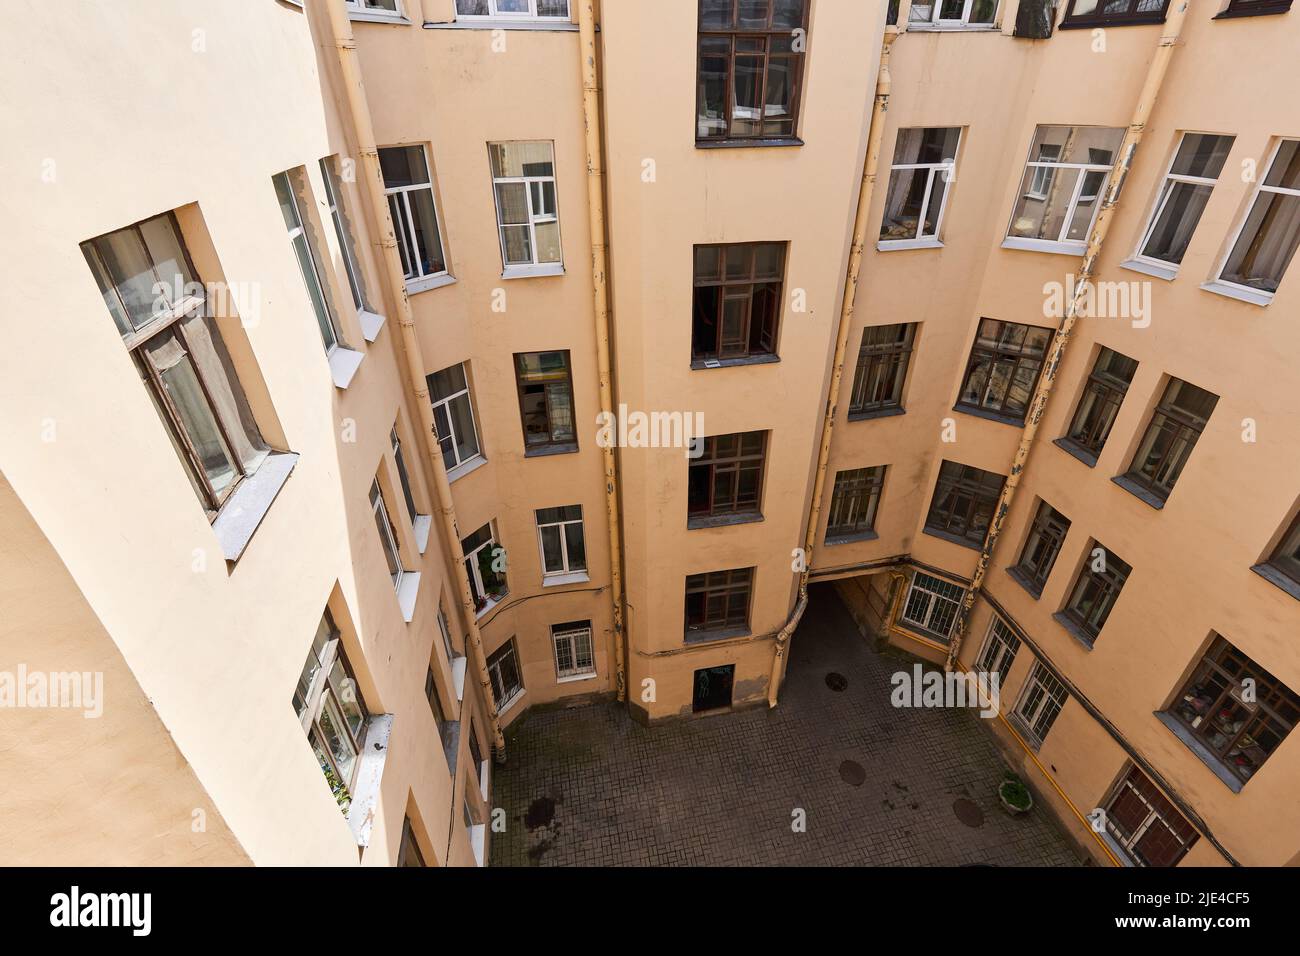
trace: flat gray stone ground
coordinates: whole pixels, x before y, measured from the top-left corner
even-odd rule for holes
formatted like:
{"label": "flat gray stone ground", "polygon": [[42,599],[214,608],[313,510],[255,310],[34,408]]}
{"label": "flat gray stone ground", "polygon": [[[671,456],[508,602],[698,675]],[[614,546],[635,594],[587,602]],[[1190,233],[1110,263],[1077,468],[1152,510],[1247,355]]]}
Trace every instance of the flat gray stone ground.
{"label": "flat gray stone ground", "polygon": [[[911,665],[871,651],[833,591],[825,585],[814,588],[811,605],[795,637],[780,705],[645,728],[632,721],[622,707],[611,704],[528,714],[510,729],[507,766],[495,768],[494,803],[508,811],[507,832],[492,837],[492,866],[562,865],[1076,865],[1079,860],[1042,806],[1015,820],[1000,810],[995,791],[1004,769],[987,730],[973,713],[949,709],[896,709],[889,703],[891,673]],[[866,772],[859,786],[845,781],[840,770],[849,760]],[[847,688],[838,693],[827,688],[828,671],[847,677]],[[796,807],[806,812],[806,833],[791,831]],[[963,816],[983,819],[974,828],[958,818],[953,805],[964,798]]]}

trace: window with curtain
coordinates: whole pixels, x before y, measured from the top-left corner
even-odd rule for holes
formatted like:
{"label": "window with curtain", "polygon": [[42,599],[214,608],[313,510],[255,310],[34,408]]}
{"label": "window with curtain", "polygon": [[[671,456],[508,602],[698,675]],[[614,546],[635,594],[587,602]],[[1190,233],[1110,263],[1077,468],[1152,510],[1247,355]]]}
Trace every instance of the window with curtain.
{"label": "window with curtain", "polygon": [[925,240],[938,241],[951,183],[955,177],[955,164],[961,129],[955,128],[911,128],[899,130],[890,175],[879,239],[881,248],[903,247],[907,244]]}
{"label": "window with curtain", "polygon": [[1254,200],[1220,272],[1218,280],[1271,296],[1275,292],[1300,243],[1300,140],[1284,140],[1276,148],[1263,181],[1258,186]]}
{"label": "window with curtain", "polygon": [[1139,257],[1159,264],[1175,266],[1180,264],[1234,141],[1235,137],[1185,132],[1159,193],[1149,225],[1139,245]]}

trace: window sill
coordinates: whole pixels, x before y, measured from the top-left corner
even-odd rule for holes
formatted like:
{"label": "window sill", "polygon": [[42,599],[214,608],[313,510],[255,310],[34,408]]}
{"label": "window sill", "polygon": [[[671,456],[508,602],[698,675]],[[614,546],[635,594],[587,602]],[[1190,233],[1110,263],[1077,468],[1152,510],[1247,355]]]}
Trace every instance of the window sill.
{"label": "window sill", "polygon": [[412,527],[412,532],[418,553],[422,555],[426,552],[432,524],[432,515],[416,515]]}
{"label": "window sill", "polygon": [[1119,265],[1123,268],[1168,281],[1175,279],[1179,270],[1178,266],[1135,257],[1122,261]]}
{"label": "window sill", "polygon": [[1039,751],[1042,745],[1042,741],[1037,736],[1029,727],[1022,716],[1018,713],[1012,713],[1010,720],[1014,722],[1016,730],[1019,732],[1023,740],[1035,753]]}
{"label": "window sill", "polygon": [[948,33],[964,32],[981,33],[1001,33],[1001,27],[996,24],[966,24],[916,23],[908,22],[906,32],[925,32]]}
{"label": "window sill", "polygon": [[450,29],[473,30],[495,30],[499,29],[544,32],[579,32],[579,26],[572,22],[558,19],[553,22],[514,19],[502,17],[485,17],[481,18],[465,18],[450,22],[441,22],[425,21],[422,25],[424,29],[433,30]]}
{"label": "window sill", "polygon": [[932,249],[940,249],[944,247],[944,243],[936,238],[925,238],[898,240],[878,240],[876,244],[877,250],[883,252],[899,250]]}
{"label": "window sill", "polygon": [[497,607],[510,592],[506,591],[492,599],[488,599],[483,608],[475,611],[475,617],[476,621],[481,621]]}
{"label": "window sill", "polygon": [[487,459],[481,454],[447,471],[447,476],[450,484],[487,464]]}
{"label": "window sill", "polygon": [[848,411],[847,420],[851,422],[862,421],[898,416],[906,414],[905,408],[898,406],[861,411]]}
{"label": "window sill", "polygon": [[735,139],[719,138],[715,140],[708,140],[696,139],[695,148],[700,149],[729,149],[752,148],[787,147],[800,147],[804,145],[804,141],[797,137],[776,137],[772,138],[748,139]]}
{"label": "window sill", "polygon": [[271,452],[262,463],[255,474],[241,482],[218,513],[212,525],[226,561],[233,563],[239,559],[280,491],[284,486],[300,455],[290,452]]}
{"label": "window sill", "polygon": [[1007,575],[1027,592],[1036,600],[1041,599],[1042,588],[1037,586],[1017,565],[1006,568]]}
{"label": "window sill", "polygon": [[1272,302],[1274,294],[1249,288],[1220,280],[1214,280],[1201,284],[1201,289],[1215,294],[1262,307],[1267,306]]}
{"label": "window sill", "polygon": [[924,527],[923,533],[972,550],[978,551],[982,550],[982,542],[973,542],[969,539],[946,531]]}
{"label": "window sill", "polygon": [[688,530],[704,529],[762,522],[764,519],[762,514],[758,512],[746,512],[744,513],[698,516],[694,517],[688,516],[687,525]]}
{"label": "window sill", "polygon": [[752,632],[747,625],[728,628],[694,631],[689,631],[684,634],[683,642],[689,645],[709,643],[733,638],[749,636]]}
{"label": "window sill", "polygon": [[544,457],[576,453],[580,450],[576,441],[529,448],[525,446],[524,458]]}
{"label": "window sill", "polygon": [[464,696],[465,678],[467,670],[467,659],[465,654],[452,658],[451,667],[452,681],[458,703],[463,702]]}
{"label": "window sill", "polygon": [[498,717],[501,717],[518,705],[518,704],[524,697],[526,693],[526,689],[521,687],[511,696],[503,702],[499,703],[497,709]]}
{"label": "window sill", "polygon": [[348,20],[359,22],[370,22],[405,25],[409,25],[413,22],[403,15],[373,11],[361,11],[347,10]]}
{"label": "window sill", "polygon": [[741,357],[718,359],[692,359],[690,364],[691,370],[700,370],[742,366],[758,365],[779,363],[780,357],[771,353]]}
{"label": "window sill", "polygon": [[1164,15],[1143,17],[1115,19],[1107,18],[1065,21],[1059,24],[1058,29],[1062,30],[1108,28],[1134,26],[1159,25],[1165,23]]}
{"label": "window sill", "polygon": [[1070,242],[1014,237],[1007,236],[1001,244],[1001,248],[1035,252],[1073,256],[1078,257],[1084,255],[1086,251],[1086,242]]}
{"label": "window sill", "polygon": [[577,583],[584,583],[590,580],[588,573],[584,571],[557,574],[550,576],[544,576],[542,583],[542,587],[552,587]]}
{"label": "window sill", "polygon": [[1245,783],[1230,770],[1194,736],[1192,732],[1175,717],[1165,712],[1157,711],[1153,715],[1181,741],[1230,789],[1235,793],[1240,793]]}
{"label": "window sill", "polygon": [[1300,601],[1300,583],[1290,578],[1278,569],[1267,563],[1253,565],[1251,570],[1294,598]]}
{"label": "window sill", "polygon": [[409,624],[413,620],[421,573],[413,571],[403,571],[396,590],[398,601],[404,621]]}
{"label": "window sill", "polygon": [[1140,485],[1126,475],[1112,477],[1113,482],[1156,510],[1162,510],[1165,505],[1165,501]]}
{"label": "window sill", "polygon": [[346,817],[349,826],[359,847],[368,847],[380,795],[380,784],[386,760],[393,719],[390,713],[371,717],[367,723],[365,736],[359,757],[357,781],[352,793],[352,799]]}
{"label": "window sill", "polygon": [[483,759],[479,764],[477,768],[480,787],[480,794],[485,802],[489,801],[491,773],[491,759]]}
{"label": "window sill", "polygon": [[1019,428],[1023,428],[1025,424],[1024,417],[1017,417],[994,412],[973,406],[959,404],[953,406],[954,411],[994,422]]}
{"label": "window sill", "polygon": [[367,343],[373,343],[376,339],[386,320],[385,316],[362,309],[358,311],[358,316],[364,338]]}
{"label": "window sill", "polygon": [[1058,438],[1052,442],[1057,447],[1061,449],[1087,466],[1091,468],[1095,467],[1097,462],[1097,458],[1087,451],[1075,443],[1066,438]]}
{"label": "window sill", "polygon": [[1068,615],[1063,612],[1057,612],[1052,615],[1053,619],[1087,650],[1093,651],[1096,637],[1090,634]]}
{"label": "window sill", "polygon": [[910,634],[941,645],[946,646],[950,644],[950,635],[941,634],[900,619],[895,626],[900,629]]}
{"label": "window sill", "polygon": [[1289,12],[1291,4],[1289,0],[1285,3],[1279,3],[1276,7],[1265,9],[1241,10],[1234,10],[1228,9],[1211,18],[1212,20],[1231,19],[1284,14]]}
{"label": "window sill", "polygon": [[529,278],[556,277],[565,275],[563,264],[543,264],[523,266],[508,266],[504,268],[501,277],[506,280]]}
{"label": "window sill", "polygon": [[873,530],[856,532],[851,534],[846,534],[831,536],[828,535],[824,540],[824,545],[828,547],[838,545],[875,540],[879,538],[878,533]]}
{"label": "window sill", "polygon": [[343,390],[348,388],[364,357],[363,353],[339,346],[331,350],[327,355],[333,382],[336,388]]}
{"label": "window sill", "polygon": [[476,824],[469,827],[468,834],[472,851],[476,860],[477,866],[481,868],[485,866],[486,862],[485,852],[486,830],[486,824]]}
{"label": "window sill", "polygon": [[569,676],[565,677],[557,678],[556,684],[564,684],[585,681],[594,679],[598,676],[596,672],[594,671]]}
{"label": "window sill", "polygon": [[406,290],[408,295],[412,295],[438,288],[447,286],[456,283],[456,278],[448,273],[443,273],[438,275],[423,277],[406,281]]}

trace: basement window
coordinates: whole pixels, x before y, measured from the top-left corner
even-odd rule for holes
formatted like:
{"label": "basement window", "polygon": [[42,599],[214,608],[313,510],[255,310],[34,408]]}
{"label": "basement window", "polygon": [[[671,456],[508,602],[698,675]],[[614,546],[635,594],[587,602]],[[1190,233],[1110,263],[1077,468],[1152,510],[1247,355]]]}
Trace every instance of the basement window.
{"label": "basement window", "polygon": [[592,637],[592,630],[590,620],[554,625],[550,628],[555,658],[557,681],[562,683],[596,676]]}

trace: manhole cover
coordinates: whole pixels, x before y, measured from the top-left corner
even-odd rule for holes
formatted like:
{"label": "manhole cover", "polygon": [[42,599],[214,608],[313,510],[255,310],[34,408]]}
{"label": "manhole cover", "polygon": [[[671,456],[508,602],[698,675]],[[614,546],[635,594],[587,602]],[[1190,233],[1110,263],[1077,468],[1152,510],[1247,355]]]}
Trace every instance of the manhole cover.
{"label": "manhole cover", "polygon": [[841,763],[839,767],[839,774],[842,780],[851,785],[857,787],[862,785],[866,779],[866,771],[861,765],[853,761],[846,760]]}
{"label": "manhole cover", "polygon": [[977,804],[967,798],[958,798],[953,804],[953,810],[959,821],[968,827],[973,828],[980,828],[984,821],[984,813]]}
{"label": "manhole cover", "polygon": [[555,801],[548,797],[541,797],[531,803],[526,813],[524,820],[526,826],[530,831],[549,825],[553,821],[555,810]]}
{"label": "manhole cover", "polygon": [[843,692],[847,687],[848,682],[845,676],[836,672],[828,672],[825,677],[825,682],[828,688],[835,692]]}

